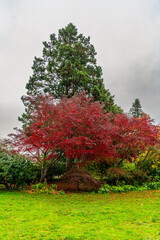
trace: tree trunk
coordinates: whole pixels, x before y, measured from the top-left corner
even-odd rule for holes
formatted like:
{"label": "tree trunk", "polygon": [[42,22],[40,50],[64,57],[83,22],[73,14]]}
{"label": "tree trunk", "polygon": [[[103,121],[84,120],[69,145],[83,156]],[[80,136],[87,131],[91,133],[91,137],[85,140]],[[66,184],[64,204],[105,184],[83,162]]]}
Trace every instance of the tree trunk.
{"label": "tree trunk", "polygon": [[48,168],[44,168],[42,165],[41,172],[41,176],[40,181],[41,183],[45,181],[44,180],[46,176]]}
{"label": "tree trunk", "polygon": [[73,159],[69,158],[67,158],[66,161],[66,166],[68,172],[73,166]]}
{"label": "tree trunk", "polygon": [[80,184],[81,183],[77,182],[77,187],[76,191],[80,191]]}

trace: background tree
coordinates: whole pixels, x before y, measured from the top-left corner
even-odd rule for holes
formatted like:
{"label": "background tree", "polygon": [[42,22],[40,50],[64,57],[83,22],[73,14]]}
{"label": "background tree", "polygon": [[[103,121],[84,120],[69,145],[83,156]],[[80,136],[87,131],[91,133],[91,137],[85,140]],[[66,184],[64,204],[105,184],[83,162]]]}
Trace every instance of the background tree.
{"label": "background tree", "polygon": [[[90,42],[90,37],[85,38],[82,34],[78,34],[76,27],[71,23],[64,28],[60,29],[58,33],[58,37],[54,34],[50,35],[50,42],[43,42],[43,53],[42,58],[35,57],[32,68],[33,70],[33,74],[26,85],[27,95],[33,95],[44,94],[49,93],[54,95],[58,99],[65,95],[68,97],[72,97],[76,91],[78,93],[85,90],[89,94],[93,94],[94,100],[98,100],[105,103],[105,110],[108,112],[123,112],[118,106],[114,104],[114,97],[110,94],[109,90],[105,89],[102,77],[102,71],[101,67],[97,65],[95,55],[96,57],[96,53],[94,47]],[[19,119],[24,121],[27,116],[27,106],[25,114]],[[22,97],[25,106],[25,99]]]}
{"label": "background tree", "polygon": [[11,148],[7,145],[8,144],[4,142],[6,141],[0,139],[0,153],[4,153],[9,154],[11,153],[12,149],[9,149]]}
{"label": "background tree", "polygon": [[129,114],[134,117],[142,117],[142,113],[143,113],[142,107],[139,99],[137,97],[134,102],[133,104],[132,102],[132,108],[130,109]]}

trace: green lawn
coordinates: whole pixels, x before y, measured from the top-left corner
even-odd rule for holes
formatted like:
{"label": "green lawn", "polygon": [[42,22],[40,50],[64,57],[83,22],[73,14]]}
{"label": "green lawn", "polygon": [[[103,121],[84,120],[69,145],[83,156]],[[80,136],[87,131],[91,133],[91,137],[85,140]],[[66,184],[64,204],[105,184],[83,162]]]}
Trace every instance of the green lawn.
{"label": "green lawn", "polygon": [[55,239],[78,239],[107,240],[116,239],[123,240],[141,239],[145,240],[156,239],[160,239],[160,190],[151,191],[137,192],[133,192],[122,194],[87,194],[71,194],[65,195],[31,194],[24,192],[0,192],[0,239],[11,240],[30,239],[44,239],[48,240]]}

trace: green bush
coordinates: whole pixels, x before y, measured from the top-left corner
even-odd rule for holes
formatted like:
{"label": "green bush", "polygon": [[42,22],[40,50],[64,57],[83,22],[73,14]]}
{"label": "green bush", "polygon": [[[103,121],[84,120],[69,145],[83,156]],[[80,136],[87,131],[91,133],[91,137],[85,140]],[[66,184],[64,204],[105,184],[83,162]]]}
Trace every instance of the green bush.
{"label": "green bush", "polygon": [[156,175],[152,176],[154,175],[151,176],[153,180],[153,181],[157,182],[160,181],[160,169],[158,170],[157,171]]}
{"label": "green bush", "polygon": [[110,186],[111,185],[105,184],[103,185],[98,192],[99,193],[110,193],[108,192],[120,193],[133,191],[137,191],[150,190],[160,189],[160,182],[149,182],[151,183],[146,183],[140,186],[126,185]]}
{"label": "green bush", "polygon": [[126,170],[127,171],[131,171],[135,170],[135,162],[133,159],[132,162],[127,161],[129,160],[124,160],[122,163],[122,164],[121,168]]}
{"label": "green bush", "polygon": [[25,186],[25,185],[35,181],[38,179],[39,170],[36,164],[35,164],[30,160],[24,157],[23,157],[16,155],[9,155],[5,153],[0,153],[0,184],[4,184],[7,189],[15,187]]}
{"label": "green bush", "polygon": [[57,185],[56,184],[52,184],[50,185],[46,183],[48,182],[40,183],[40,182],[36,184],[31,186],[32,191],[39,193],[52,193],[53,191],[57,189]]}
{"label": "green bush", "polygon": [[105,176],[105,174],[108,168],[112,167],[111,166],[107,161],[101,162],[93,162],[95,161],[92,162],[88,164],[86,164],[85,168],[97,179],[102,180]]}
{"label": "green bush", "polygon": [[155,178],[159,177],[160,180],[160,146],[156,146],[154,147],[150,147],[144,152],[140,154],[137,160],[136,164],[136,168],[144,171],[150,176],[153,178]]}
{"label": "green bush", "polygon": [[126,170],[121,168],[116,167],[112,167],[107,170],[105,175],[105,179],[108,184],[114,185],[118,185],[122,182],[126,182],[124,183],[129,184],[132,182],[133,182],[132,176],[129,171]]}
{"label": "green bush", "polygon": [[116,167],[111,167],[106,171],[105,180],[108,184],[113,185],[120,185],[124,183],[127,185],[134,185],[136,184],[141,185],[146,182],[151,181],[151,178],[143,171],[138,169],[136,170],[129,170]]}
{"label": "green bush", "polygon": [[98,193],[102,194],[103,193],[109,193],[110,191],[111,186],[107,184],[103,184],[103,186],[99,189]]}
{"label": "green bush", "polygon": [[41,193],[54,194],[58,194],[63,195],[66,193],[63,190],[59,191],[57,191],[57,185],[55,184],[48,184],[46,181],[42,183],[40,182],[36,184],[32,184],[31,186],[31,190],[27,191],[30,193]]}
{"label": "green bush", "polygon": [[130,171],[130,173],[132,177],[133,182],[134,186],[136,184],[141,185],[146,182],[148,182],[152,180],[147,174],[147,173],[142,170],[132,170],[134,171]]}
{"label": "green bush", "polygon": [[147,183],[143,186],[147,186],[147,189],[156,190],[156,189],[160,189],[160,182],[149,182],[151,183]]}

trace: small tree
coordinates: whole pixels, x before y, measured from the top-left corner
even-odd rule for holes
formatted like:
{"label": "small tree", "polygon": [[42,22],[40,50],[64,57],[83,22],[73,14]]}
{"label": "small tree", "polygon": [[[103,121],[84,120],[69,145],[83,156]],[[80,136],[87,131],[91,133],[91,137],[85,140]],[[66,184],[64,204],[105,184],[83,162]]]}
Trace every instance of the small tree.
{"label": "small tree", "polygon": [[134,102],[133,104],[132,102],[132,108],[130,109],[129,114],[134,117],[142,117],[142,113],[143,113],[142,107],[139,99],[137,97]]}

